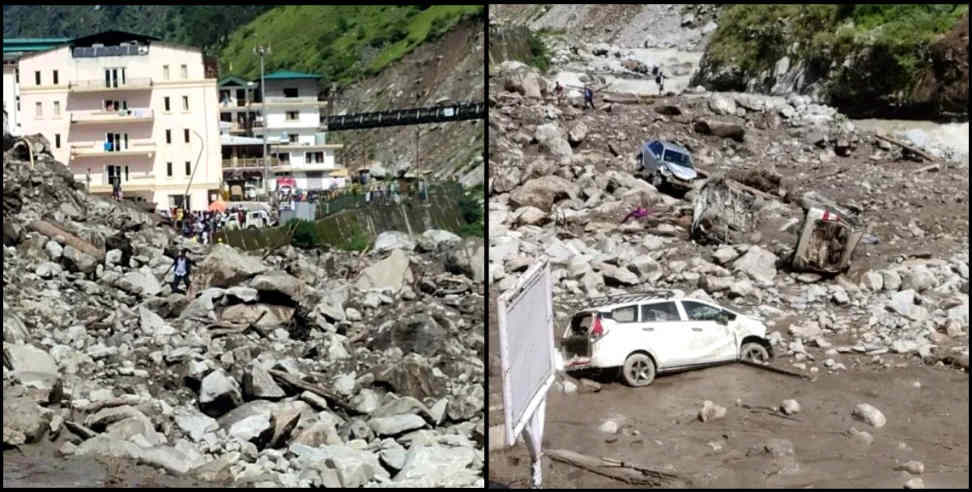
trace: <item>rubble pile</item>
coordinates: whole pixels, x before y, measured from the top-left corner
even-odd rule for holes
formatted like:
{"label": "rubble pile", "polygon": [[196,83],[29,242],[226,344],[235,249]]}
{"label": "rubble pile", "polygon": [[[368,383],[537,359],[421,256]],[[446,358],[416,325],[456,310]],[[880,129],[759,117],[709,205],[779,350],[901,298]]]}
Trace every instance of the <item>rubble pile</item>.
{"label": "rubble pile", "polygon": [[[53,441],[62,455],[125,457],[205,481],[260,486],[303,486],[482,487],[484,437],[483,282],[476,279],[485,252],[481,240],[464,240],[444,231],[428,231],[416,244],[385,239],[388,249],[370,253],[303,251],[290,247],[251,255],[222,244],[209,246],[183,241],[138,207],[88,195],[39,143],[32,145],[34,163],[16,145],[4,155],[4,447]],[[188,295],[172,291],[170,267],[177,252],[185,247],[194,263]]]}
{"label": "rubble pile", "polygon": [[[490,283],[500,293],[510,289],[536,256],[546,255],[551,261],[557,327],[590,297],[666,287],[736,308],[767,321],[776,353],[801,372],[841,371],[858,364],[954,364],[968,369],[968,253],[967,214],[951,210],[967,207],[967,169],[940,149],[895,144],[859,129],[832,108],[813,104],[804,96],[771,97],[748,94],[697,93],[622,102],[620,95],[600,93],[596,110],[583,110],[581,100],[558,105],[552,94],[542,92],[554,84],[521,64],[505,61],[490,77]],[[856,245],[849,267],[839,272],[795,267],[813,262],[793,262],[806,212],[815,207],[840,216],[840,224],[853,228]],[[690,150],[702,178],[683,196],[658,188],[635,176],[640,143],[653,138],[676,142]],[[743,133],[741,140],[699,130],[699,120],[737,126]],[[638,206],[650,211],[646,218],[621,221]],[[587,132],[579,143],[569,134],[582,124]],[[931,167],[925,158],[938,159]],[[540,97],[529,97],[539,87]]]}

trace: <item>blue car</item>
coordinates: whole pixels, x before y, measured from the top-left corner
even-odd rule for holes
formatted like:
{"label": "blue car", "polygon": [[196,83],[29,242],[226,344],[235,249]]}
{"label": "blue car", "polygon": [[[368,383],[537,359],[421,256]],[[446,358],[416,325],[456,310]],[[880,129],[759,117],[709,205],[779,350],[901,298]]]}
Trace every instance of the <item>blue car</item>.
{"label": "blue car", "polygon": [[664,184],[683,191],[691,189],[693,181],[698,178],[698,174],[693,165],[689,151],[682,146],[674,143],[658,140],[650,140],[643,143],[638,156],[639,164],[638,175],[645,179],[658,189]]}

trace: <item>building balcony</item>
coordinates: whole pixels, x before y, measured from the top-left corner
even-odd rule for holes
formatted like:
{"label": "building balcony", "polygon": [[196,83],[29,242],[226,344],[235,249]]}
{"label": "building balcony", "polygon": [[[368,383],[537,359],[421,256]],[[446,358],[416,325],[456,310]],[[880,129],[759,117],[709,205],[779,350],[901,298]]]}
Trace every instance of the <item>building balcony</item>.
{"label": "building balcony", "polygon": [[103,141],[91,142],[84,142],[71,144],[70,149],[72,159],[88,157],[123,156],[133,156],[146,155],[153,158],[156,148],[155,141],[147,140],[135,140],[130,142],[128,148],[119,150],[105,150],[105,145]]}
{"label": "building balcony", "polygon": [[271,147],[276,151],[309,151],[327,149],[339,149],[343,148],[343,144],[330,144],[318,143],[312,144],[292,143],[288,143],[272,144]]}
{"label": "building balcony", "polygon": [[311,106],[324,107],[327,105],[326,101],[321,101],[314,97],[276,97],[268,97],[260,102],[249,102],[250,108],[255,109],[261,108],[265,105],[268,107],[302,107]]}
{"label": "building balcony", "polygon": [[123,83],[113,84],[109,84],[103,79],[74,81],[69,83],[68,88],[69,92],[96,92],[119,91],[144,90],[152,88],[153,84],[151,77],[143,78],[129,78]]}
{"label": "building balcony", "polygon": [[80,125],[93,124],[109,123],[113,124],[131,122],[150,122],[154,120],[154,113],[152,109],[148,108],[137,108],[117,111],[106,111],[102,110],[94,111],[76,111],[71,113],[71,123]]}
{"label": "building balcony", "polygon": [[[263,169],[264,165],[264,158],[231,158],[222,160],[224,170],[227,169]],[[270,157],[269,162],[270,166],[275,168],[281,166],[282,162],[278,158]]]}

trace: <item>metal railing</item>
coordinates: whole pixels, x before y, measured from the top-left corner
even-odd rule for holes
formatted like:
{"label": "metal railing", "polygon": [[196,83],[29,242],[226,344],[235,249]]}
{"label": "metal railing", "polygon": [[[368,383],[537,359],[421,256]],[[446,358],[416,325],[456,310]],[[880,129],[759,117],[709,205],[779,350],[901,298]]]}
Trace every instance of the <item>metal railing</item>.
{"label": "metal railing", "polygon": [[154,119],[154,111],[150,108],[135,108],[131,109],[112,111],[99,110],[93,111],[78,111],[72,112],[70,121],[73,123],[82,122],[88,122],[109,121],[115,123],[127,120],[146,119]]}
{"label": "metal railing", "polygon": [[141,77],[139,78],[127,78],[124,83],[109,83],[104,79],[100,79],[73,81],[68,86],[69,90],[114,90],[152,88],[152,79],[149,77]]}
{"label": "metal railing", "polygon": [[[238,158],[236,159],[223,159],[223,168],[262,168],[264,164],[264,158]],[[275,167],[285,164],[277,158],[269,158],[270,166]]]}
{"label": "metal railing", "polygon": [[320,128],[326,131],[332,131],[419,124],[477,119],[485,118],[485,104],[480,102],[472,103],[459,103],[437,106],[419,108],[401,109],[377,112],[340,115],[326,117]]}
{"label": "metal railing", "polygon": [[150,140],[131,140],[127,148],[119,149],[114,147],[110,150],[105,150],[105,141],[85,142],[74,143],[70,145],[71,152],[85,155],[98,154],[111,154],[115,152],[147,152],[154,151],[156,146],[155,142]]}
{"label": "metal railing", "polygon": [[[386,192],[378,194],[372,193],[371,197],[366,196],[365,191],[355,194],[351,191],[346,189],[335,197],[322,199],[319,203],[319,217],[325,217],[349,209],[356,209],[373,206],[388,206],[397,204],[393,196]],[[464,193],[461,184],[453,182],[430,184],[428,188],[428,196],[422,196],[415,190],[408,190],[398,193],[399,203],[424,202],[433,196],[460,196]]]}
{"label": "metal railing", "polygon": [[75,58],[90,57],[113,56],[143,56],[148,55],[149,49],[148,45],[130,45],[128,46],[110,46],[88,47],[77,47],[73,49],[72,54]]}

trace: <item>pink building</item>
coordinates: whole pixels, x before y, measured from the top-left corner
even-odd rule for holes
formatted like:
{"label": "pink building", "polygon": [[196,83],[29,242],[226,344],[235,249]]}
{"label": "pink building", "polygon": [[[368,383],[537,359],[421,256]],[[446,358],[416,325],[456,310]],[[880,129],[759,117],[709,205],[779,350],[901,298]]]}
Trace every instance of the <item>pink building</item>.
{"label": "pink building", "polygon": [[207,78],[203,56],[200,49],[163,42],[153,37],[115,31],[109,31],[75,39],[65,46],[23,56],[18,63],[20,77],[21,121],[24,134],[42,133],[50,142],[55,158],[69,166],[76,179],[89,184],[91,193],[110,195],[112,179],[118,176],[125,197],[137,197],[156,204],[157,208],[183,206],[183,196],[188,194],[191,210],[205,210],[218,193],[222,178],[221,145],[218,123],[219,107],[216,78]]}

